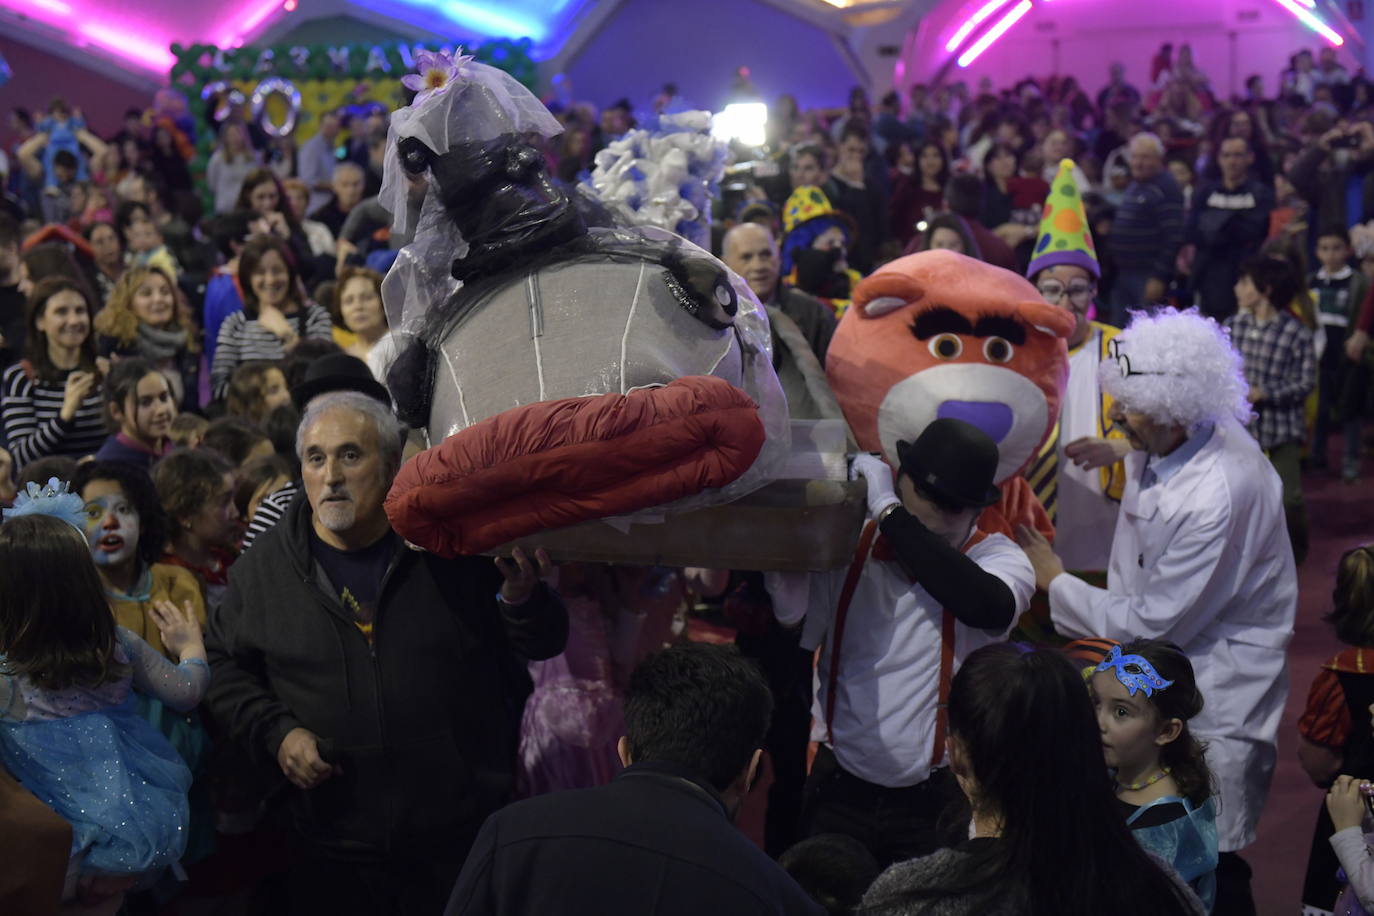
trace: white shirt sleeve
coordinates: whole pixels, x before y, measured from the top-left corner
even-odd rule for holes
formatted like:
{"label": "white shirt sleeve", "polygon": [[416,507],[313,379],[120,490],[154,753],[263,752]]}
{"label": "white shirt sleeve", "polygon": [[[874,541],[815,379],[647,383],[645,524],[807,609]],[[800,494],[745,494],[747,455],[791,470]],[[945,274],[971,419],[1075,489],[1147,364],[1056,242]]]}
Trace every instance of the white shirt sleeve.
{"label": "white shirt sleeve", "polygon": [[[1228,558],[1236,559],[1229,535],[1229,504],[1201,513],[1182,529],[1157,560],[1140,594],[1121,594],[1097,588],[1070,574],[1061,574],[1051,582],[1048,590],[1052,620],[1058,632],[1075,637],[1111,636],[1122,632],[1136,638],[1166,638],[1180,645],[1187,645],[1213,621],[1209,611],[1225,604],[1229,579],[1222,567]],[[1132,557],[1125,562],[1138,562]]]}
{"label": "white shirt sleeve", "polygon": [[1367,910],[1374,909],[1374,860],[1361,827],[1349,827],[1334,833],[1329,839],[1337,858],[1361,904]]}

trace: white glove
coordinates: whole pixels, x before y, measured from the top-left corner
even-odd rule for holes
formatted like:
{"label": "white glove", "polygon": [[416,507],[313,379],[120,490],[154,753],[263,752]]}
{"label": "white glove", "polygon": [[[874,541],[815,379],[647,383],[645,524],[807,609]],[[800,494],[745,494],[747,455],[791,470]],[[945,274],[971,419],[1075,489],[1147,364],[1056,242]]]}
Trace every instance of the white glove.
{"label": "white glove", "polygon": [[894,480],[892,470],[880,457],[862,452],[853,459],[850,475],[852,480],[862,476],[867,482],[867,499],[869,516],[876,519],[892,506],[901,504],[894,490]]}

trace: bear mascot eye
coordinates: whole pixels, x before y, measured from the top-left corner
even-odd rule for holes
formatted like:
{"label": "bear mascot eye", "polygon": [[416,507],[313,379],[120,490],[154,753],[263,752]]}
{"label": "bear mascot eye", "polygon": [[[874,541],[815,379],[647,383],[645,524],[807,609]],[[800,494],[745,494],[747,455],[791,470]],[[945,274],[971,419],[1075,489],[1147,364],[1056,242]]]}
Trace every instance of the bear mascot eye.
{"label": "bear mascot eye", "polygon": [[1014,346],[1002,337],[993,336],[986,339],[983,345],[983,353],[988,362],[1003,364],[1010,362],[1014,355]]}
{"label": "bear mascot eye", "polygon": [[941,333],[932,338],[928,345],[931,354],[938,359],[945,360],[955,359],[961,355],[963,350],[963,343],[957,334],[949,333]]}

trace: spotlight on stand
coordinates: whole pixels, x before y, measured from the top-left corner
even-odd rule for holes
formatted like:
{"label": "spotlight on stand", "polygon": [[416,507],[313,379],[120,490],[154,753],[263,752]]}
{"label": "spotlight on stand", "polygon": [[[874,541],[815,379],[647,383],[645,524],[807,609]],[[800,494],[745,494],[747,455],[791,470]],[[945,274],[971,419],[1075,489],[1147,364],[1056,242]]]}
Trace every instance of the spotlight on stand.
{"label": "spotlight on stand", "polygon": [[766,128],[768,117],[767,105],[762,102],[743,102],[727,104],[723,110],[712,116],[712,135],[718,139],[752,148],[762,147],[766,141]]}

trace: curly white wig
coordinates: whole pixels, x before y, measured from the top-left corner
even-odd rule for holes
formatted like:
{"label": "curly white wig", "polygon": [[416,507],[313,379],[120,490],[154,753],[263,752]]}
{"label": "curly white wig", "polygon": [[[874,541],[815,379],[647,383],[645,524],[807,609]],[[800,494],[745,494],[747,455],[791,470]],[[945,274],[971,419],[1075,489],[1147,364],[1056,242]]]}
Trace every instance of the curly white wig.
{"label": "curly white wig", "polygon": [[[1116,338],[1118,351],[1126,360],[1108,357],[1099,365],[1098,377],[1104,391],[1132,412],[1142,413],[1159,423],[1182,425],[1190,430],[1199,425],[1232,417],[1245,424],[1252,416],[1247,397],[1249,387],[1243,374],[1241,357],[1232,345],[1227,332],[1213,319],[1201,316],[1195,307],[1183,312],[1168,308],[1154,313],[1134,312],[1130,325]],[[1123,376],[1123,364],[1127,359],[1131,375]]]}

